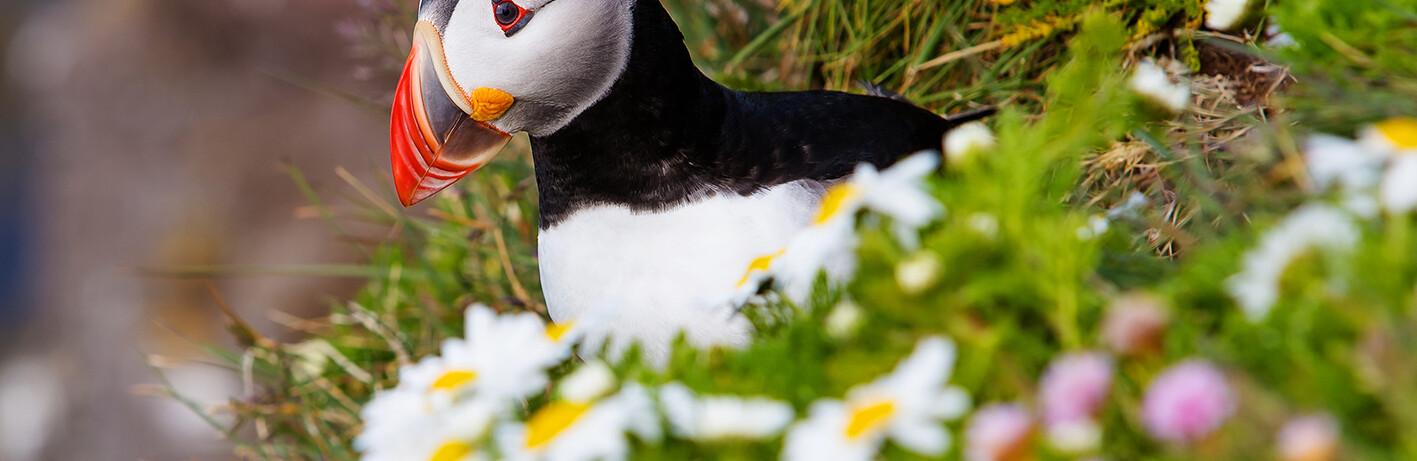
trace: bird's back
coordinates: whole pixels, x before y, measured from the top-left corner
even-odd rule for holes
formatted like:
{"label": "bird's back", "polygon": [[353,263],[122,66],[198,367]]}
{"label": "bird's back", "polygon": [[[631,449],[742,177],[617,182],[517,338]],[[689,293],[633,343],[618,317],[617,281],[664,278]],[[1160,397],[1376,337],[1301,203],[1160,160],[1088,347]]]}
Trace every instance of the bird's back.
{"label": "bird's back", "polygon": [[727,90],[730,109],[724,120],[721,137],[728,141],[716,154],[713,164],[730,180],[758,183],[781,183],[799,180],[833,181],[846,176],[860,163],[869,163],[882,168],[909,154],[925,150],[939,150],[949,122],[934,113],[909,103],[881,97],[820,90],[793,92],[739,92]]}

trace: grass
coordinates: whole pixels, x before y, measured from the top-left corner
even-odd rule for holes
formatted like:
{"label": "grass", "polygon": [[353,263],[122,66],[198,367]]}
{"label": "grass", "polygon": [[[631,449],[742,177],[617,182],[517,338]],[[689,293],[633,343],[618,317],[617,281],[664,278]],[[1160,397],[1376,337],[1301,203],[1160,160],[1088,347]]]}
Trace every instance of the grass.
{"label": "grass", "polygon": [[[1317,193],[1301,154],[1304,136],[1320,131],[1350,136],[1367,123],[1417,112],[1417,18],[1412,0],[1275,2],[1261,19],[1276,22],[1300,45],[1273,49],[1260,21],[1232,34],[1205,30],[1198,1],[1047,0],[1009,4],[983,0],[795,0],[772,3],[669,1],[700,67],[736,88],[781,90],[815,87],[854,91],[857,79],[879,83],[943,114],[991,104],[1004,108],[992,124],[1000,142],[994,154],[953,168],[930,184],[950,213],[922,233],[922,250],[943,262],[938,279],[924,291],[905,294],[894,276],[902,260],[921,254],[901,247],[874,217],[862,220],[859,275],[843,288],[821,291],[805,311],[777,304],[757,319],[761,338],[744,351],[677,351],[667,370],[652,370],[632,361],[615,366],[619,377],[652,385],[675,380],[705,392],[767,395],[792,404],[800,415],[817,398],[832,397],[887,370],[924,335],[944,333],[960,342],[961,358],[953,379],[978,401],[1034,403],[1039,373],[1061,352],[1101,348],[1101,321],[1122,295],[1146,292],[1174,317],[1157,354],[1119,361],[1112,398],[1099,417],[1105,429],[1101,454],[1110,459],[1249,459],[1272,450],[1274,430],[1292,416],[1321,411],[1335,415],[1344,435],[1339,459],[1408,459],[1417,456],[1417,367],[1410,358],[1417,350],[1417,273],[1411,215],[1386,215],[1358,222],[1363,237],[1345,257],[1307,254],[1283,273],[1279,308],[1264,322],[1246,321],[1224,286],[1262,234],[1302,203],[1336,202],[1337,198]],[[355,298],[332,306],[329,317],[291,320],[310,340],[281,345],[232,317],[240,350],[209,350],[255,391],[213,411],[235,423],[210,419],[244,457],[256,459],[348,459],[363,407],[376,390],[395,386],[398,367],[436,353],[442,339],[461,336],[462,308],[481,301],[502,312],[545,312],[535,267],[536,201],[527,146],[520,140],[496,161],[417,212],[392,206],[389,185],[349,183],[356,199],[334,206],[306,188],[314,209],[350,241],[372,241],[365,266],[298,269],[366,276],[370,281]],[[1138,421],[1147,384],[1168,365],[1197,356],[1220,364],[1239,394],[1240,410],[1219,432],[1194,446],[1175,446],[1154,441]],[[1146,56],[1192,71],[1194,103],[1179,117],[1160,117],[1143,110],[1126,87],[1127,67]],[[361,48],[386,76],[394,75],[406,45],[411,3],[369,12]],[[777,456],[777,441],[708,447],[673,438],[658,444],[637,444],[636,459],[760,458]],[[856,334],[843,340],[823,333],[824,318],[846,297],[868,312]],[[1145,195],[1149,205],[1111,220],[1111,231],[1089,240],[1073,232],[1135,193]],[[213,276],[247,269],[179,268],[172,275]],[[371,224],[388,232],[356,236],[345,223]],[[1039,443],[1039,459],[1072,459]],[[913,453],[889,446],[885,459],[912,459]],[[992,233],[977,230],[981,215],[997,223]],[[576,366],[569,363],[551,372],[555,379]],[[536,398],[521,410],[530,413],[546,399]]]}

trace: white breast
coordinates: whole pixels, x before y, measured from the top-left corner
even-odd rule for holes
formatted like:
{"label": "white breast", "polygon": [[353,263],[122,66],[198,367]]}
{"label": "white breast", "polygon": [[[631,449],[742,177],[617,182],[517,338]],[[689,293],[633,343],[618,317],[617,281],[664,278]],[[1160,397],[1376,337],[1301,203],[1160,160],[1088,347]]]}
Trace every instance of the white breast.
{"label": "white breast", "polygon": [[723,304],[754,259],[781,251],[792,235],[807,224],[821,197],[822,185],[809,181],[796,181],[746,197],[723,194],[660,212],[635,212],[623,206],[596,206],[583,209],[539,235],[539,258],[543,289],[552,319],[559,322],[599,316],[610,330],[612,350],[625,348],[630,341],[639,341],[651,361],[660,361],[681,330],[695,346],[745,345],[751,333],[749,323]]}

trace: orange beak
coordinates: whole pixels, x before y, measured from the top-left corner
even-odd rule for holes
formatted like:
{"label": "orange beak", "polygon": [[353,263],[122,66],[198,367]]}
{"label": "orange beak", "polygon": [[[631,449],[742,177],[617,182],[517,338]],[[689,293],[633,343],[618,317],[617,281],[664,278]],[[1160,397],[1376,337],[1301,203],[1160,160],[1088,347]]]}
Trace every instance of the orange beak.
{"label": "orange beak", "polygon": [[397,88],[393,105],[390,127],[391,160],[395,186],[403,206],[412,206],[454,183],[487,163],[501,151],[510,140],[510,135],[495,128],[485,121],[477,121],[470,115],[479,105],[454,82],[444,63],[440,37],[430,24],[420,23],[414,34],[414,44]]}

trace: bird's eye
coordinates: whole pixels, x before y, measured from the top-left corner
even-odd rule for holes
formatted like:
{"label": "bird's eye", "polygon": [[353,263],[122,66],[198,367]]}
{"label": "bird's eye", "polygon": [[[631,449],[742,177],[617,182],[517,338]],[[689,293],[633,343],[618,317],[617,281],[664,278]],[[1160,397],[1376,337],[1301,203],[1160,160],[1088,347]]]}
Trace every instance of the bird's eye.
{"label": "bird's eye", "polygon": [[532,15],[532,12],[521,7],[511,0],[493,0],[493,9],[495,20],[504,32],[507,37],[510,37],[526,25]]}
{"label": "bird's eye", "polygon": [[510,1],[505,1],[496,5],[495,13],[496,19],[501,26],[505,27],[513,25],[520,16],[519,7]]}

